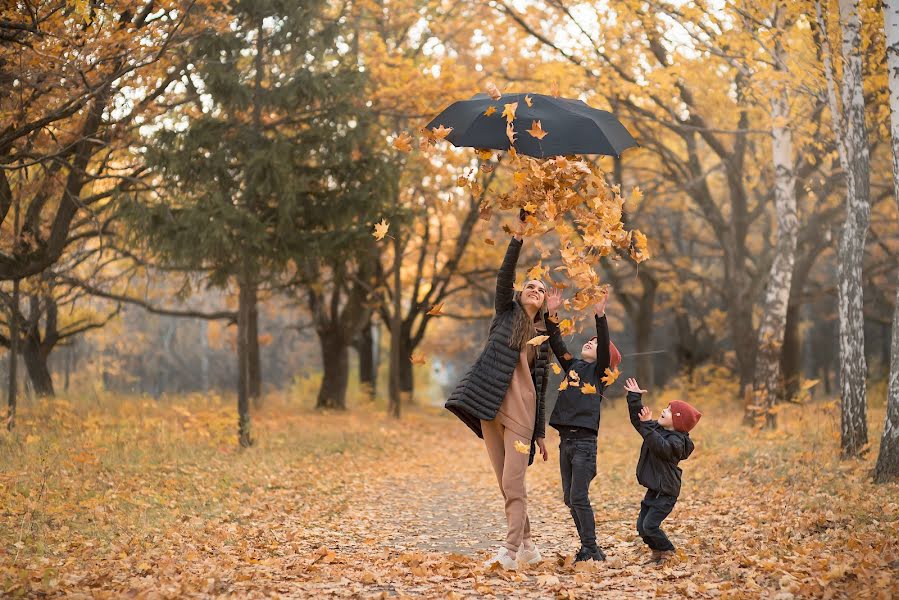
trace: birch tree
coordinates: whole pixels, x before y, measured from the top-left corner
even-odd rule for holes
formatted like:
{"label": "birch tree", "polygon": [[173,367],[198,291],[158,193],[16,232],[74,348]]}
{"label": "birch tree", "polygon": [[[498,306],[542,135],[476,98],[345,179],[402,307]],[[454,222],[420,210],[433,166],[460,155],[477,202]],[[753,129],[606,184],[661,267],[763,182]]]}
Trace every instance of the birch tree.
{"label": "birch tree", "polygon": [[838,91],[825,14],[820,0],[815,0],[816,16],[824,47],[823,56],[828,98],[841,166],[846,178],[846,217],[841,230],[838,252],[838,294],[841,407],[841,445],[843,458],[858,456],[867,444],[866,361],[864,350],[864,327],[862,265],[870,216],[869,183],[869,151],[865,121],[862,83],[861,30],[857,0],[839,0],[839,20],[841,32],[842,84]]}
{"label": "birch tree", "polygon": [[[874,474],[875,481],[881,483],[899,477],[899,289],[897,289],[897,296],[894,310],[890,354],[890,371],[887,390],[887,410],[877,463]],[[891,140],[894,182],[894,196],[899,203],[899,0],[886,0],[884,4],[884,14],[888,73],[891,126]]]}
{"label": "birch tree", "polygon": [[776,89],[771,97],[772,139],[772,156],[775,173],[775,207],[778,226],[774,259],[770,268],[764,301],[764,312],[758,334],[758,352],[753,385],[754,399],[754,410],[763,409],[766,426],[774,427],[776,423],[773,408],[781,384],[779,364],[783,343],[797,241],[798,223],[795,188],[796,180],[794,169],[792,134],[790,126],[789,99],[787,84],[788,71],[785,64],[784,31],[786,22],[784,6],[778,4],[773,19],[776,35],[772,52],[775,72],[774,85]]}

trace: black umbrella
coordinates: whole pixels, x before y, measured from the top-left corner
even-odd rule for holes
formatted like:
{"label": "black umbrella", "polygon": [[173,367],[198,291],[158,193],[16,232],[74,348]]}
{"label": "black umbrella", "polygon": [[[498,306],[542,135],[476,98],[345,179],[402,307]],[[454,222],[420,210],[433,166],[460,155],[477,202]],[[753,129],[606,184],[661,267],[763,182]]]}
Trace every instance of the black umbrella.
{"label": "black umbrella", "polygon": [[[446,137],[454,146],[508,150],[510,143],[507,133],[507,119],[502,115],[507,104],[517,103],[513,124],[515,135],[514,149],[519,153],[540,158],[562,155],[591,154],[618,156],[625,150],[638,145],[632,136],[614,115],[606,111],[594,109],[582,101],[538,94],[503,94],[497,101],[482,92],[467,100],[457,101],[438,114],[426,127],[431,130],[441,126],[453,129]],[[536,121],[540,122],[541,129],[533,128]],[[538,140],[541,130],[547,134]],[[527,131],[534,131],[536,136]]]}

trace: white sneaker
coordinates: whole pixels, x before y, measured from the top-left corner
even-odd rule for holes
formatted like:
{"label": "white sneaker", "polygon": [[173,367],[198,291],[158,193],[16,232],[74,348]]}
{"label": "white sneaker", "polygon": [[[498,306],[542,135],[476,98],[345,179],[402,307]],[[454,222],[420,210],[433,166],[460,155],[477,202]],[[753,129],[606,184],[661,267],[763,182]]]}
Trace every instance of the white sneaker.
{"label": "white sneaker", "polygon": [[484,568],[489,568],[496,564],[500,565],[503,569],[510,570],[516,570],[518,565],[516,560],[511,557],[508,549],[504,546],[499,548],[496,554],[484,563]]}
{"label": "white sneaker", "polygon": [[517,554],[517,559],[519,564],[530,565],[536,565],[543,559],[540,552],[536,545],[531,544],[530,548],[521,547]]}

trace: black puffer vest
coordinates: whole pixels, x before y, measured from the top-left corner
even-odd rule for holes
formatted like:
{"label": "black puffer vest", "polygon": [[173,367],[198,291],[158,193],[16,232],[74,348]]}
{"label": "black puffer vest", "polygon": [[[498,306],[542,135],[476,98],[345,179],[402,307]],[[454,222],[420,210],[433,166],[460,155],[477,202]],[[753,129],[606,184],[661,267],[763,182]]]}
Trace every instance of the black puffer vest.
{"label": "black puffer vest", "polygon": [[[464,376],[446,402],[445,407],[456,415],[481,438],[483,437],[480,420],[494,420],[504,399],[519,358],[520,350],[510,347],[509,343],[511,338],[515,312],[525,310],[514,298],[515,269],[521,248],[523,243],[513,238],[497,277],[496,304],[496,314],[491,325],[486,345],[468,373]],[[533,462],[536,450],[535,439],[545,437],[545,397],[548,378],[547,374],[549,346],[545,341],[537,347],[532,375],[537,393],[537,406],[534,432],[531,442],[529,464]]]}

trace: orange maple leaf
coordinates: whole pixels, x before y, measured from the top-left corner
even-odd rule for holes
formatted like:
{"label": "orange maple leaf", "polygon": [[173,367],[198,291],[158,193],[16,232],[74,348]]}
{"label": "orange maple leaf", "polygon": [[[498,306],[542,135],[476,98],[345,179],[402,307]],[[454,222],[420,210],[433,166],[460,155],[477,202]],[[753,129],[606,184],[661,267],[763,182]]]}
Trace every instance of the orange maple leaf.
{"label": "orange maple leaf", "polygon": [[514,144],[515,142],[516,133],[513,126],[511,121],[507,123],[506,134],[510,142],[510,144]]}
{"label": "orange maple leaf", "polygon": [[582,388],[581,387],[582,394],[591,394],[596,393],[597,389],[596,387],[588,382],[584,384]]}
{"label": "orange maple leaf", "polygon": [[528,95],[525,96],[525,101],[528,107],[532,107],[533,105],[532,98]]}
{"label": "orange maple leaf", "polygon": [[496,113],[496,107],[492,105],[488,107],[484,113],[484,115],[489,117]]}
{"label": "orange maple leaf", "polygon": [[410,357],[410,361],[413,365],[418,364],[426,364],[426,360],[425,356],[421,353],[413,353]]}
{"label": "orange maple leaf", "polygon": [[373,235],[378,241],[382,240],[387,234],[389,227],[389,223],[386,219],[382,218],[381,222],[374,225],[375,230]]}
{"label": "orange maple leaf", "polygon": [[618,367],[613,371],[609,368],[605,368],[605,376],[600,379],[607,387],[616,381],[620,374]]}
{"label": "orange maple leaf", "polygon": [[531,135],[536,138],[541,140],[549,133],[542,129],[541,120],[535,120],[532,124],[532,128],[526,131]]}
{"label": "orange maple leaf", "polygon": [[393,147],[402,152],[406,153],[411,152],[412,148],[411,144],[412,138],[408,133],[404,132],[396,137],[392,143]]}
{"label": "orange maple leaf", "polygon": [[518,101],[513,103],[509,103],[504,105],[504,109],[501,116],[505,118],[509,124],[515,119],[515,115],[518,105]]}
{"label": "orange maple leaf", "polygon": [[452,126],[448,128],[442,125],[432,129],[434,136],[438,139],[445,139],[446,137],[453,129]]}
{"label": "orange maple leaf", "polygon": [[444,314],[442,310],[444,303],[440,302],[440,303],[436,304],[428,311],[427,315],[432,316],[441,316]]}
{"label": "orange maple leaf", "polygon": [[528,340],[527,344],[534,346],[537,346],[549,339],[549,335],[538,335]]}

